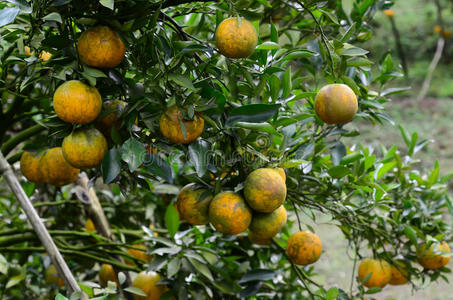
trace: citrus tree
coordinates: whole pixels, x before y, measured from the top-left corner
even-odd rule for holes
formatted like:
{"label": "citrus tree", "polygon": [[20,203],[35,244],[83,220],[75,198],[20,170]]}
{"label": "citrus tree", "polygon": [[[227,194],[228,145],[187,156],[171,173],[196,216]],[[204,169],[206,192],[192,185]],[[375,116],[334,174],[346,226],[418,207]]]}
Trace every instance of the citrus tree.
{"label": "citrus tree", "polygon": [[[353,299],[378,292],[388,284],[412,284],[415,288],[427,281],[446,279],[451,226],[443,216],[453,210],[447,188],[449,176],[441,177],[438,163],[426,174],[416,169],[416,153],[428,143],[400,128],[405,146],[379,149],[353,144],[347,138],[361,135],[355,124],[361,120],[378,124],[392,121],[383,110],[391,96],[407,89],[389,86],[392,79],[403,76],[389,54],[372,53],[379,61],[372,62],[361,45],[372,37],[372,16],[392,6],[391,1],[371,0],[315,1],[212,1],[174,0],[152,1],[13,0],[0,2],[0,72],[2,103],[0,134],[3,154],[11,165],[19,161],[23,188],[31,199],[85,294],[96,299],[267,299]],[[0,290],[4,299],[67,299],[59,277],[21,212],[13,195],[3,189],[0,200],[0,271]],[[326,287],[315,282],[316,262],[322,254],[322,244],[327,244],[305,220],[328,216],[330,225],[338,227],[349,242],[349,254],[355,263],[351,287]],[[101,210],[88,210],[86,197],[99,199]]]}

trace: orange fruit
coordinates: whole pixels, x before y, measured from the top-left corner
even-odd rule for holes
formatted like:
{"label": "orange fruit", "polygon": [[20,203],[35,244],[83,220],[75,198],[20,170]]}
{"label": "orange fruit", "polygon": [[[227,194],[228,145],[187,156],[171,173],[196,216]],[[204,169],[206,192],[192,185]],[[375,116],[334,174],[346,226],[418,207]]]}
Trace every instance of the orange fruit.
{"label": "orange fruit", "polygon": [[249,227],[249,231],[256,240],[267,240],[271,239],[280,232],[283,227],[286,223],[287,219],[287,213],[285,207],[282,205],[271,213],[259,213],[255,212],[253,215],[252,221]]}
{"label": "orange fruit", "polygon": [[98,274],[99,278],[99,282],[102,287],[107,287],[109,281],[115,282],[117,286],[120,286],[119,281],[116,273],[112,265],[108,264],[102,264]]}
{"label": "orange fruit", "polygon": [[84,226],[87,231],[92,232],[96,232],[96,230],[95,226],[93,222],[90,218],[88,218],[85,223],[85,226]]}
{"label": "orange fruit", "polygon": [[317,235],[308,231],[301,231],[293,234],[288,240],[286,249],[288,257],[294,264],[301,265],[308,265],[313,263],[317,261],[321,255],[322,249],[322,245],[321,241]]}
{"label": "orange fruit", "polygon": [[402,285],[408,283],[409,273],[407,269],[405,261],[401,260],[396,260],[398,261],[394,261],[395,265],[391,265],[391,271],[392,273],[391,278],[389,284],[394,285]]}
{"label": "orange fruit", "polygon": [[443,31],[441,26],[440,25],[436,25],[435,27],[434,25],[433,31],[437,34],[441,34]]}
{"label": "orange fruit", "polygon": [[316,96],[314,104],[316,113],[321,120],[328,124],[342,124],[350,122],[354,117],[358,109],[358,102],[356,96],[350,87],[344,84],[329,84],[320,89],[320,90]]}
{"label": "orange fruit", "polygon": [[[148,262],[152,261],[152,257],[146,253],[146,252],[148,248],[143,244],[136,244],[131,246],[134,248],[128,248],[126,252],[135,258]],[[133,265],[133,263],[126,261],[127,264]]]}
{"label": "orange fruit", "polygon": [[282,168],[276,168],[275,170],[278,172],[285,182],[286,182],[286,174],[284,169]]}
{"label": "orange fruit", "polygon": [[49,265],[45,272],[45,282],[48,284],[54,284],[59,285],[57,286],[61,288],[64,287],[64,283],[61,277],[60,277],[56,268],[54,265]]}
{"label": "orange fruit", "polygon": [[285,182],[281,175],[281,173],[275,169],[267,168],[260,168],[250,173],[246,179],[244,186],[244,195],[247,202],[254,211],[270,213],[282,205],[285,200],[287,191]]}
{"label": "orange fruit", "polygon": [[[42,50],[40,54],[39,55],[39,59],[43,60],[44,62],[49,60],[52,56],[52,54],[46,51]],[[29,46],[24,46],[24,50],[25,54],[31,56],[35,54],[31,51],[31,50]]]}
{"label": "orange fruit", "polygon": [[444,38],[447,39],[451,38],[452,33],[451,32],[450,30],[445,30],[444,32],[443,30],[443,34],[442,32]]}
{"label": "orange fruit", "polygon": [[450,261],[450,257],[442,255],[443,254],[439,252],[444,252],[449,253],[450,249],[449,245],[444,241],[441,243],[435,243],[431,244],[428,248],[426,243],[419,245],[416,252],[417,256],[417,261],[426,269],[435,270],[443,267]]}
{"label": "orange fruit", "polygon": [[207,189],[197,188],[196,183],[191,183],[182,188],[177,198],[177,204],[178,210],[182,218],[191,224],[196,225],[203,225],[209,223],[209,206],[212,199],[212,195]]}
{"label": "orange fruit", "polygon": [[232,235],[240,233],[246,230],[250,225],[252,218],[252,213],[246,202],[244,200],[239,194],[227,191],[218,194],[213,198],[209,207],[209,219],[212,225],[220,232]]}
{"label": "orange fruit", "polygon": [[394,16],[394,12],[393,9],[388,9],[384,10],[384,13],[387,17],[392,18]]}
{"label": "orange fruit", "polygon": [[62,120],[66,122],[80,124],[86,124],[94,121],[99,114],[102,108],[102,100],[98,90],[94,87],[89,86],[77,80],[72,80],[64,83],[58,87],[53,96],[53,103],[56,114]]}
{"label": "orange fruit", "polygon": [[107,111],[112,111],[98,118],[95,123],[95,127],[102,132],[105,136],[110,137],[112,128],[119,130],[122,122],[122,117],[125,111],[127,104],[128,103],[123,101],[117,100],[105,102],[102,108]]}
{"label": "orange fruit", "polygon": [[[358,270],[358,276],[363,285],[369,288],[374,287],[378,287],[382,288],[390,282],[392,275],[392,270],[390,264],[383,260],[377,260],[368,258],[361,261]],[[371,273],[371,274],[366,282],[362,281]]]}
{"label": "orange fruit", "polygon": [[55,186],[62,186],[74,182],[77,178],[80,171],[79,169],[75,168],[67,162],[63,155],[62,147],[56,147],[50,149],[45,153],[40,161],[40,168],[43,175],[44,182],[48,183]]}
{"label": "orange fruit", "polygon": [[[167,111],[161,115],[160,122],[160,130],[163,136],[169,140],[174,143],[181,144],[185,144],[190,143],[198,138],[201,134],[203,130],[204,126],[204,119],[196,115],[194,120],[183,120],[182,114],[180,110],[177,106],[172,106],[167,109]],[[185,128],[181,128],[181,124],[182,122]]]}
{"label": "orange fruit", "polygon": [[88,66],[99,68],[112,68],[118,66],[125,56],[125,46],[117,33],[106,26],[96,26],[82,33],[78,40],[77,49],[81,60]]}
{"label": "orange fruit", "polygon": [[247,58],[253,53],[257,44],[257,34],[253,25],[245,19],[241,18],[240,24],[238,24],[238,17],[233,17],[224,20],[220,23],[215,34],[216,44],[220,52],[225,56],[229,58]]}
{"label": "orange fruit", "polygon": [[43,183],[44,181],[43,175],[40,168],[40,161],[43,156],[41,153],[25,152],[21,155],[20,164],[20,168],[22,173],[28,180],[33,182],[36,183]]}
{"label": "orange fruit", "polygon": [[70,135],[65,137],[62,144],[63,154],[66,160],[75,167],[80,168],[91,168],[99,165],[108,149],[106,140],[100,131],[94,128],[84,128],[73,131]]}
{"label": "orange fruit", "polygon": [[137,300],[156,300],[160,299],[161,295],[165,293],[168,289],[166,285],[161,285],[156,283],[162,280],[161,276],[157,273],[153,271],[142,271],[135,277],[132,283],[132,286],[140,289],[148,296],[144,296],[134,295]]}

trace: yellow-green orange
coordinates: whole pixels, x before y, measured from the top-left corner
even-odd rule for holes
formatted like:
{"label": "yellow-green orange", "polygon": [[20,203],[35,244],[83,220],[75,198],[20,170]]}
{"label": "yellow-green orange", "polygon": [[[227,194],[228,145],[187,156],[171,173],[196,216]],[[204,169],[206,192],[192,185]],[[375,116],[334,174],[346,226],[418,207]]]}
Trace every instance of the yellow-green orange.
{"label": "yellow-green orange", "polygon": [[40,168],[40,161],[43,156],[43,155],[39,153],[29,152],[25,152],[21,155],[20,164],[20,168],[22,173],[28,180],[33,182],[36,183],[43,183],[44,181],[43,175]]}
{"label": "yellow-green orange", "polygon": [[77,178],[80,170],[74,167],[67,162],[63,155],[62,147],[56,147],[48,150],[44,155],[40,161],[40,168],[43,175],[44,182],[51,184],[55,186],[62,186],[74,182]]}
{"label": "yellow-green orange", "polygon": [[119,285],[119,281],[116,273],[112,265],[108,264],[103,264],[100,269],[98,274],[99,278],[99,282],[102,287],[106,287],[108,285],[108,281],[115,282],[118,287]]}
{"label": "yellow-green orange", "polygon": [[244,195],[247,202],[254,211],[270,213],[282,205],[285,200],[287,191],[285,182],[280,173],[276,169],[266,168],[261,168],[250,173],[246,179],[244,187]]}
{"label": "yellow-green orange", "polygon": [[[182,113],[177,106],[172,106],[167,109],[167,111],[161,115],[160,124],[160,130],[163,136],[169,140],[174,143],[181,144],[185,144],[190,143],[198,138],[201,134],[203,130],[204,126],[204,120],[199,116],[197,114],[193,120],[184,120]],[[180,126],[182,121],[185,130]]]}
{"label": "yellow-green orange", "polygon": [[250,225],[252,218],[252,213],[246,202],[244,200],[239,194],[232,192],[223,192],[218,194],[213,198],[209,207],[209,219],[212,225],[220,232],[232,235],[240,233],[246,230]]}
{"label": "yellow-green orange", "polygon": [[397,260],[396,262],[395,260],[395,265],[391,265],[391,270],[392,274],[391,279],[388,284],[395,285],[402,285],[408,283],[409,273],[405,262],[401,260]]}
{"label": "yellow-green orange", "polygon": [[278,172],[285,182],[286,182],[286,174],[284,169],[282,168],[276,168],[275,170]]}
{"label": "yellow-green orange", "polygon": [[354,117],[358,109],[358,103],[357,98],[351,88],[344,84],[330,84],[323,87],[316,96],[314,104],[316,113],[321,120],[328,124],[342,124],[350,122]]}
{"label": "yellow-green orange", "polygon": [[282,205],[271,213],[259,213],[257,212],[253,213],[252,221],[249,227],[249,231],[251,232],[253,237],[257,240],[268,240],[272,238],[280,232],[283,227],[286,223],[287,219],[287,213],[285,207]]}
{"label": "yellow-green orange", "polygon": [[440,268],[446,265],[450,261],[450,256],[444,256],[441,252],[449,253],[450,249],[449,245],[444,241],[439,244],[435,243],[431,244],[428,248],[426,242],[418,246],[416,251],[417,255],[417,261],[426,269],[435,270]]}
{"label": "yellow-green orange", "polygon": [[182,218],[191,224],[196,225],[203,225],[209,223],[209,205],[212,199],[211,193],[207,189],[197,188],[196,184],[192,183],[187,185],[181,189],[180,193],[178,194],[177,201],[178,210]]}
{"label": "yellow-green orange", "polygon": [[51,265],[46,269],[45,274],[45,282],[48,284],[55,284],[59,286],[60,288],[64,286],[64,283],[61,277],[60,277],[56,268],[54,265]]}
{"label": "yellow-green orange", "polygon": [[[382,288],[390,282],[392,275],[392,270],[390,264],[383,260],[377,260],[368,258],[361,261],[358,270],[358,276],[363,285],[369,288],[374,287],[378,287]],[[362,281],[369,275],[369,279],[364,282]]]}
{"label": "yellow-green orange", "polygon": [[86,124],[94,121],[99,114],[102,108],[102,100],[98,90],[94,87],[89,86],[77,80],[72,80],[64,83],[58,87],[53,96],[53,103],[56,114],[62,120],[66,122],[78,124]]}
{"label": "yellow-green orange", "polygon": [[248,21],[242,18],[239,25],[237,16],[235,17],[226,19],[220,23],[215,34],[216,40],[216,44],[220,52],[225,56],[231,58],[245,58],[251,55],[254,51],[257,44],[257,34],[253,25]]}
{"label": "yellow-green orange", "polygon": [[289,258],[294,264],[301,265],[308,265],[316,262],[319,258],[322,252],[322,245],[321,241],[317,235],[313,233],[306,231],[301,231],[295,233],[288,239],[286,251]]}
{"label": "yellow-green orange", "polygon": [[69,135],[64,138],[62,146],[64,158],[73,166],[79,168],[90,168],[98,166],[101,162],[105,153],[108,149],[106,140],[100,131],[94,128],[89,128],[87,129],[79,129],[74,131]]}
{"label": "yellow-green orange", "polygon": [[124,57],[125,53],[125,47],[118,34],[106,26],[96,26],[82,33],[78,40],[77,48],[80,58],[86,65],[99,68],[113,68],[120,64]]}
{"label": "yellow-green orange", "polygon": [[135,295],[134,297],[138,300],[156,300],[160,299],[161,295],[165,293],[168,289],[166,285],[156,284],[162,280],[161,276],[157,273],[153,271],[142,271],[135,277],[132,283],[132,286],[140,289],[148,296],[143,296]]}

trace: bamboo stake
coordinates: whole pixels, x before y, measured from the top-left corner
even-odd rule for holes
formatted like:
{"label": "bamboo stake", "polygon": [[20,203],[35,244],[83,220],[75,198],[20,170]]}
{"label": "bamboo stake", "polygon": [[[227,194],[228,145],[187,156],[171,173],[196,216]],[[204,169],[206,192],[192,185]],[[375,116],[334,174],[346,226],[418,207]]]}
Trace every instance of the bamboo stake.
{"label": "bamboo stake", "polygon": [[35,210],[30,200],[27,196],[22,188],[11,167],[1,152],[0,153],[0,172],[4,177],[9,187],[15,195],[33,228],[48,253],[51,260],[63,281],[69,293],[80,292],[82,300],[89,300],[86,294],[82,292],[70,270],[43,223]]}

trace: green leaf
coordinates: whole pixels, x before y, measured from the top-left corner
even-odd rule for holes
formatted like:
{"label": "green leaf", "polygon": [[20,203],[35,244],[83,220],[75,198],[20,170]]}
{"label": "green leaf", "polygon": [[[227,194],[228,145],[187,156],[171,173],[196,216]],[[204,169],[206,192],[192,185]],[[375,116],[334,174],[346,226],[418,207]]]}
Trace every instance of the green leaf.
{"label": "green leaf", "polygon": [[268,41],[265,42],[257,46],[256,49],[261,50],[269,50],[280,49],[281,47],[280,45],[274,42]]}
{"label": "green leaf", "polygon": [[144,291],[139,288],[131,286],[123,289],[125,290],[123,291],[126,291],[136,295],[147,297],[147,295]]}
{"label": "green leaf", "polygon": [[187,258],[192,265],[194,267],[196,271],[203,275],[211,281],[214,281],[214,279],[210,270],[207,265],[202,263],[195,259],[189,257]]}
{"label": "green leaf", "polygon": [[312,57],[316,55],[317,54],[309,50],[296,50],[298,51],[294,51],[287,54],[282,60],[291,60],[303,58],[307,58]]}
{"label": "green leaf", "polygon": [[133,137],[131,137],[122,145],[121,150],[121,156],[122,160],[128,164],[130,172],[135,171],[138,167],[142,165],[145,160],[145,156],[146,152],[144,145]]}
{"label": "green leaf", "polygon": [[170,74],[168,77],[169,79],[173,81],[177,84],[185,88],[192,90],[196,90],[196,89],[191,79],[183,75],[179,74]]}
{"label": "green leaf", "polygon": [[252,281],[264,281],[273,279],[276,275],[275,271],[267,269],[256,269],[248,272],[237,282],[240,283],[244,283]]}
{"label": "green leaf", "polygon": [[107,78],[107,76],[103,71],[93,68],[85,66],[84,67],[84,71],[82,72],[88,76],[90,76],[96,78]]}
{"label": "green leaf", "polygon": [[396,161],[391,161],[385,164],[382,164],[378,167],[376,171],[375,178],[377,180],[381,178],[388,172],[396,166]]}
{"label": "green leaf", "polygon": [[328,11],[320,9],[317,9],[320,11],[332,21],[335,25],[339,25],[337,17],[332,13]]}
{"label": "green leaf", "polygon": [[339,293],[338,289],[334,287],[335,288],[331,288],[326,292],[326,296],[325,300],[335,300],[337,297]]}
{"label": "green leaf", "polygon": [[269,79],[270,92],[272,100],[275,102],[278,98],[281,86],[281,81],[279,77],[276,75],[274,74],[273,73]]}
{"label": "green leaf", "polygon": [[43,18],[44,21],[54,21],[60,23],[62,23],[62,19],[60,14],[55,12],[53,12],[49,14],[44,17]]}
{"label": "green leaf", "polygon": [[173,276],[179,272],[181,264],[181,260],[177,257],[176,257],[169,262],[167,266],[167,277],[169,277],[169,278]]}
{"label": "green leaf", "polygon": [[261,123],[267,121],[277,113],[280,107],[280,104],[249,104],[251,105],[246,105],[233,109],[229,115],[225,123],[225,126],[228,127],[235,124],[237,122]]}
{"label": "green leaf", "polygon": [[8,263],[4,256],[0,254],[0,274],[2,274],[6,275],[8,271]]}
{"label": "green leaf", "polygon": [[257,1],[267,7],[272,8],[272,5],[266,0],[257,0]]}
{"label": "green leaf", "polygon": [[275,43],[278,43],[278,31],[275,25],[271,22],[270,24],[271,30],[271,41]]}
{"label": "green leaf", "polygon": [[339,165],[337,166],[331,167],[328,171],[328,173],[331,177],[339,179],[351,173],[350,169],[346,167]]}
{"label": "green leaf", "polygon": [[62,295],[63,294],[58,293],[55,298],[55,300],[69,300],[69,299]]}
{"label": "green leaf", "polygon": [[114,0],[99,0],[99,3],[103,6],[108,8],[112,10],[114,9]]}
{"label": "green leaf", "polygon": [[346,49],[340,53],[343,56],[361,56],[365,55],[369,53],[370,52],[366,50],[361,48],[355,47],[351,47]]}
{"label": "green leaf", "polygon": [[261,132],[264,132],[276,135],[280,135],[279,134],[276,130],[271,124],[267,123],[256,123],[242,122],[238,122],[234,124],[237,127],[244,128]]}
{"label": "green leaf", "polygon": [[13,22],[21,9],[14,7],[7,7],[0,10],[0,27],[7,25]]}
{"label": "green leaf", "polygon": [[174,236],[178,230],[180,222],[179,219],[179,214],[175,207],[171,204],[169,206],[168,204],[165,214],[165,218],[164,216],[166,226],[169,233],[171,237],[175,237]]}
{"label": "green leaf", "polygon": [[119,152],[116,148],[111,148],[104,156],[101,165],[101,171],[104,183],[107,184],[111,183],[118,175],[120,173],[121,169],[121,158]]}
{"label": "green leaf", "polygon": [[210,157],[209,156],[209,152],[211,148],[211,144],[203,139],[198,139],[190,144],[188,148],[190,159],[194,164],[198,177],[203,177],[207,170]]}
{"label": "green leaf", "polygon": [[21,274],[14,276],[10,277],[6,285],[5,289],[11,288],[12,287],[18,284],[26,278],[25,274]]}
{"label": "green leaf", "polygon": [[284,98],[288,98],[292,90],[292,81],[291,66],[289,66],[287,70],[285,72],[283,78],[283,90],[282,97]]}
{"label": "green leaf", "polygon": [[164,179],[169,183],[173,183],[173,179],[172,170],[169,164],[159,156],[154,154],[147,154],[145,157],[145,165],[147,170],[152,173]]}
{"label": "green leaf", "polygon": [[416,230],[411,227],[412,226],[406,225],[405,224],[404,231],[404,232],[407,237],[411,242],[412,244],[416,246],[418,244],[417,241],[417,235]]}
{"label": "green leaf", "polygon": [[347,153],[346,147],[345,146],[342,142],[338,142],[332,149],[332,155],[331,153],[332,158],[332,162],[334,166],[335,166],[339,165],[341,160]]}

